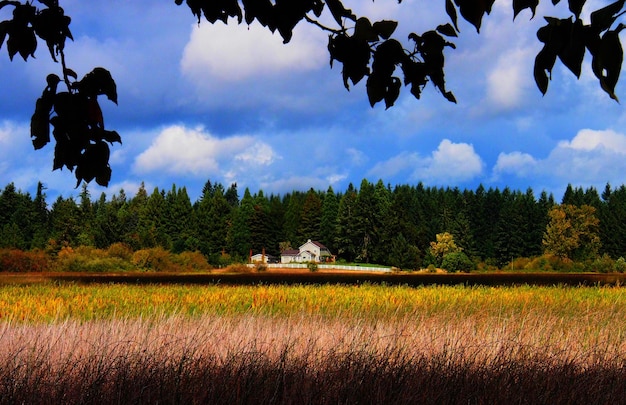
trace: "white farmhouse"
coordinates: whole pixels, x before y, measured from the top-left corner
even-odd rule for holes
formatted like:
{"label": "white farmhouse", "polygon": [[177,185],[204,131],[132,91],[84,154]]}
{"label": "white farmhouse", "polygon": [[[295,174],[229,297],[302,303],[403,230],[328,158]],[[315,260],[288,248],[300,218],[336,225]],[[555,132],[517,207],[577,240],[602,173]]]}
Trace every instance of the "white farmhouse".
{"label": "white farmhouse", "polygon": [[331,261],[333,257],[328,248],[319,242],[309,240],[301,246],[300,246],[298,250],[286,250],[281,253],[281,263],[292,263],[321,262]]}

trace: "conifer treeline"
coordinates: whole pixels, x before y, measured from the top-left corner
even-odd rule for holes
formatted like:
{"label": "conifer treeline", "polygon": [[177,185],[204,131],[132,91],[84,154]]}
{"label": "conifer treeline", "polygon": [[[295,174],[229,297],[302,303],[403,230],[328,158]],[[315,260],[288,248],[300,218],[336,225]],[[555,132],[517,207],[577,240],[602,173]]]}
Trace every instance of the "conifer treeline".
{"label": "conifer treeline", "polygon": [[[84,185],[78,199],[59,197],[48,207],[43,185],[39,184],[35,197],[17,190],[12,182],[0,193],[0,247],[13,247],[25,250],[36,248],[50,249],[83,245],[105,248],[116,242],[126,243],[134,250],[160,246],[177,253],[188,250],[201,252],[213,263],[219,263],[225,256],[246,261],[250,250],[258,254],[263,250],[278,257],[281,248],[298,247],[308,239],[320,241],[341,259],[392,265],[409,255],[418,267],[437,233],[450,232],[469,257],[502,265],[516,257],[532,257],[542,254],[542,240],[548,221],[548,212],[556,203],[553,196],[543,192],[537,198],[531,188],[525,192],[479,186],[476,190],[427,187],[421,184],[392,186],[363,180],[358,189],[351,184],[344,192],[336,192],[330,187],[325,191],[292,192],[284,195],[266,195],[261,191],[253,195],[247,188],[240,199],[236,183],[227,187],[207,181],[197,202],[190,201],[186,188],[174,185],[167,191],[156,188],[149,194],[143,184],[133,198],[128,198],[123,190],[109,198],[104,193],[94,201]],[[595,188],[568,187],[560,204],[589,205],[595,208],[600,224],[601,253],[617,258],[626,253],[626,186],[612,189],[608,183],[601,195]]]}

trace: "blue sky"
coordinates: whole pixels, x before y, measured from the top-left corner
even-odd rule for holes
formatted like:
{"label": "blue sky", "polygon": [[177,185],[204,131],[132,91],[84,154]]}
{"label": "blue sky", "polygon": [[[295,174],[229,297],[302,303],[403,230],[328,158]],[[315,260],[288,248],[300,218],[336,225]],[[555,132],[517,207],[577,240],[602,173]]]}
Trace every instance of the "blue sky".
{"label": "blue sky", "polygon": [[[107,67],[118,84],[119,106],[101,98],[106,127],[119,132],[125,144],[112,146],[111,165],[114,172],[109,188],[88,185],[94,199],[103,191],[110,197],[121,189],[133,196],[142,180],[150,193],[154,187],[186,186],[193,201],[197,199],[206,180],[227,184],[237,182],[241,195],[245,187],[268,194],[313,189],[344,191],[350,182],[358,186],[363,178],[392,184],[417,184],[474,189],[481,183],[485,186],[551,192],[560,200],[567,184],[602,189],[607,182],[614,186],[626,183],[626,110],[602,91],[590,70],[588,54],[580,81],[558,63],[546,97],[536,88],[532,73],[534,58],[541,47],[534,33],[545,22],[525,11],[513,22],[510,1],[496,1],[492,14],[484,19],[480,35],[466,22],[460,22],[461,36],[453,40],[458,49],[446,51],[447,88],[454,92],[459,104],[449,103],[430,85],[416,101],[406,89],[393,108],[369,107],[363,82],[348,91],[343,87],[340,63],[330,69],[326,34],[308,23],[296,28],[292,42],[283,46],[281,37],[257,26],[201,22],[199,27],[186,6],[177,7],[173,1],[111,0],[106,2],[63,0],[60,4],[73,19],[70,27],[76,41],[66,43],[67,64],[81,76],[97,66]],[[45,44],[40,44],[36,60],[10,62],[4,46],[0,53],[0,186],[13,182],[19,189],[33,193],[39,180],[46,184],[48,197],[78,195],[73,174],[66,170],[52,172],[52,145],[34,152],[29,135],[29,120],[49,72],[60,74],[60,66],[51,62]],[[447,21],[443,1],[379,0],[372,2],[345,0],[345,4],[358,15],[401,22],[395,36],[403,40],[411,32],[422,32]],[[544,0],[536,14],[568,17],[566,1],[556,7]],[[625,84],[619,83],[615,93],[626,100]],[[609,1],[588,1],[588,9],[595,9]]]}

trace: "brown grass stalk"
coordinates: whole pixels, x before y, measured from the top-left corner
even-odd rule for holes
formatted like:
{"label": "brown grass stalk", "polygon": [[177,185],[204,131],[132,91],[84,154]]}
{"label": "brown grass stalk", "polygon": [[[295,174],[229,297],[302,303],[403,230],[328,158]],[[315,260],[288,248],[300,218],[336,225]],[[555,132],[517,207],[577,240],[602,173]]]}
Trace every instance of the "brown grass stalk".
{"label": "brown grass stalk", "polygon": [[137,319],[84,322],[69,320],[49,325],[0,324],[0,404],[60,404],[163,403],[170,404],[226,404],[451,403],[499,403],[558,404],[623,403],[626,390],[626,347],[619,328],[587,327],[578,320],[539,314],[527,315],[523,318],[470,316],[459,318],[414,315],[383,321],[301,315],[277,317],[255,315],[186,317],[174,316]]}

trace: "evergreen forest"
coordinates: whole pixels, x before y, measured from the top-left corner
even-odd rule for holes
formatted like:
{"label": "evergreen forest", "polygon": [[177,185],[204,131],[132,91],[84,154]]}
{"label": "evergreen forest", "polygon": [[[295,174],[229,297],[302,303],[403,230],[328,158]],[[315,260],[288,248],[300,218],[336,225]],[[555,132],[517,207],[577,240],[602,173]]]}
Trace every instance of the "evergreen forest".
{"label": "evergreen forest", "polygon": [[550,253],[570,261],[588,261],[603,257],[616,260],[626,253],[626,185],[614,188],[607,184],[601,194],[594,188],[568,186],[560,202],[545,191],[536,196],[533,190],[520,191],[479,186],[474,190],[428,187],[422,184],[389,186],[381,180],[375,183],[364,179],[357,189],[352,183],[344,191],[326,190],[293,191],[284,195],[266,194],[262,191],[253,194],[246,188],[241,197],[235,183],[228,186],[207,181],[197,201],[191,201],[186,188],[174,185],[168,191],[156,188],[150,192],[142,185],[131,199],[122,191],[109,197],[104,193],[93,199],[84,183],[78,197],[64,198],[60,195],[50,206],[46,199],[45,188],[40,182],[35,196],[18,190],[13,183],[6,185],[0,195],[0,248],[57,252],[63,247],[90,246],[101,250],[120,243],[134,250],[159,247],[173,253],[199,252],[213,265],[247,262],[250,252],[279,256],[281,250],[298,247],[309,239],[321,242],[329,248],[339,261],[382,264],[407,269],[423,268],[435,262],[432,246],[440,234],[449,232],[460,251],[474,262],[502,268],[517,258],[531,258]]}

